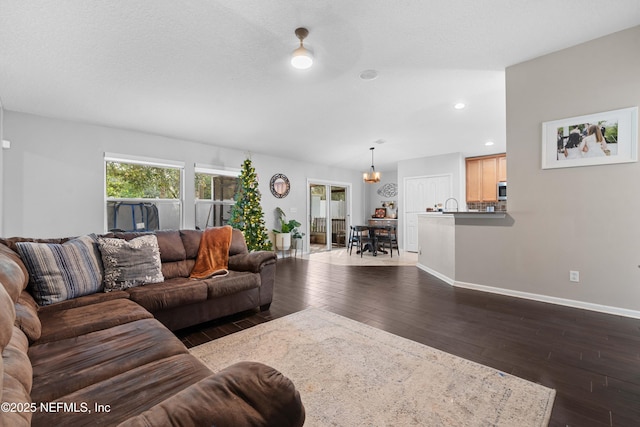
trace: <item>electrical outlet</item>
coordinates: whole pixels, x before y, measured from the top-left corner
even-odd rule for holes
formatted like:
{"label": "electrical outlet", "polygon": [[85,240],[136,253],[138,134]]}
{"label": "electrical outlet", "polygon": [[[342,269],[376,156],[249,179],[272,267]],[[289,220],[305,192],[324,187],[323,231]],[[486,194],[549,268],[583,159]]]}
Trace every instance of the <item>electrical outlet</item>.
{"label": "electrical outlet", "polygon": [[572,282],[579,282],[579,271],[570,271],[569,274],[569,280]]}

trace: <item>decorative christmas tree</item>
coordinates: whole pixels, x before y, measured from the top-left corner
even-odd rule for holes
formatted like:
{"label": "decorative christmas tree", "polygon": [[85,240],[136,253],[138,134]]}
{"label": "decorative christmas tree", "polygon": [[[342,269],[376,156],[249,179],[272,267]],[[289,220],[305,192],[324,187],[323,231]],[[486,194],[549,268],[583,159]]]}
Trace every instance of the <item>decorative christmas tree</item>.
{"label": "decorative christmas tree", "polygon": [[265,225],[263,213],[260,203],[261,199],[261,194],[258,188],[258,182],[255,170],[250,159],[248,157],[243,163],[240,178],[240,187],[235,198],[235,204],[232,208],[229,223],[232,227],[243,231],[244,235],[249,251],[263,250],[272,250],[272,245],[269,239]]}

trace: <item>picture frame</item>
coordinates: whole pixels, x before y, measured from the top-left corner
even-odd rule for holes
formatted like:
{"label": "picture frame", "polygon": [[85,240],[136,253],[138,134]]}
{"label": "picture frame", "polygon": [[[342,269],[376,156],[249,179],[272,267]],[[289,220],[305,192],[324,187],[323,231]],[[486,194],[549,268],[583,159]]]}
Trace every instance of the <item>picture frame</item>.
{"label": "picture frame", "polygon": [[562,168],[634,162],[638,162],[638,106],[557,120],[542,123],[542,169]]}
{"label": "picture frame", "polygon": [[374,214],[375,218],[385,218],[386,216],[386,208],[375,208],[375,212]]}

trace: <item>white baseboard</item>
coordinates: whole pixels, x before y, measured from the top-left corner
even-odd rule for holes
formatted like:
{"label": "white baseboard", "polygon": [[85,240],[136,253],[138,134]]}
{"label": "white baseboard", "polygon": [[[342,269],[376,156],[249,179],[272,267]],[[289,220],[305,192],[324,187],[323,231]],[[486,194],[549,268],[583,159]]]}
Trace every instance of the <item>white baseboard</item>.
{"label": "white baseboard", "polygon": [[417,264],[418,268],[427,272],[442,280],[450,285],[457,287],[480,291],[548,303],[576,308],[616,315],[626,317],[640,319],[640,311],[633,310],[591,303],[550,296],[494,287],[472,283],[457,281],[432,270],[422,264]]}
{"label": "white baseboard", "polygon": [[422,270],[434,276],[450,285],[455,286],[455,280],[452,279],[422,264],[418,263],[417,262],[417,267]]}

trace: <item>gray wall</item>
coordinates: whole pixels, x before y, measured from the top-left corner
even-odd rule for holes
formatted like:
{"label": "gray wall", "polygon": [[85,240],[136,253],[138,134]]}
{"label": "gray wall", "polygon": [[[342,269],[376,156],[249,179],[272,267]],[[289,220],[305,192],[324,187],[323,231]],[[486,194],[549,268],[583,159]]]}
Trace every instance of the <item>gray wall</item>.
{"label": "gray wall", "polygon": [[[640,105],[640,26],[510,67],[506,70],[507,116],[507,148],[509,187],[508,204],[509,218],[483,226],[471,224],[458,227],[456,231],[456,280],[487,286],[631,310],[640,310],[640,224],[637,217],[640,210],[640,198],[637,191],[640,180],[640,163],[635,163],[546,170],[541,169],[541,126],[542,122]],[[580,283],[569,282],[569,270],[579,270]]]}
{"label": "gray wall", "polygon": [[[247,154],[242,151],[125,130],[47,118],[4,110],[4,138],[12,142],[11,150],[5,150],[2,173],[4,178],[4,236],[57,237],[104,231],[104,176],[103,155],[107,152],[185,162],[185,193],[184,220],[185,227],[194,227],[194,163],[239,169]],[[360,172],[345,170],[253,153],[251,157],[258,176],[267,229],[275,227],[274,208],[280,206],[292,217],[304,223],[306,216],[306,178],[311,177],[354,183],[352,204],[354,216],[359,222],[364,209]],[[269,180],[275,172],[287,175],[291,183],[291,191],[285,199],[277,199],[269,192]],[[289,213],[293,207],[296,213]],[[307,230],[306,223],[301,229]]]}

